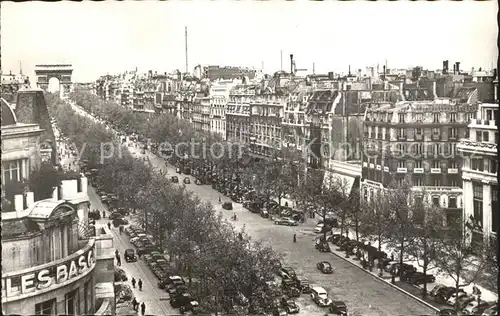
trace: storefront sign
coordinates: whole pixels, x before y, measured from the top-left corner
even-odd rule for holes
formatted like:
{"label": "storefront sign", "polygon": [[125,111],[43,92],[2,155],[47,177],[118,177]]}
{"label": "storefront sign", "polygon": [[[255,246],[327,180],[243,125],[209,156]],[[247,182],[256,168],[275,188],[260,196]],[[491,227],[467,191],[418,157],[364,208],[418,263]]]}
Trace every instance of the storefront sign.
{"label": "storefront sign", "polygon": [[93,268],[95,264],[94,246],[93,246],[84,253],[77,257],[64,263],[27,274],[2,279],[2,287],[6,290],[5,294],[8,297],[30,293],[49,288],[75,278]]}

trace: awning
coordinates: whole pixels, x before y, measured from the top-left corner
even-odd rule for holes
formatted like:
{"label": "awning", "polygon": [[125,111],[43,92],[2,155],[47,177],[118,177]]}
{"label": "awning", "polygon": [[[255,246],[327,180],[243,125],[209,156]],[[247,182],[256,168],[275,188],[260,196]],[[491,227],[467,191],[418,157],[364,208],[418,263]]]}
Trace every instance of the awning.
{"label": "awning", "polygon": [[350,196],[356,179],[356,177],[354,177],[338,173],[328,172],[327,170],[324,177],[324,186],[328,188],[333,187],[337,187],[340,191],[340,192],[346,196]]}

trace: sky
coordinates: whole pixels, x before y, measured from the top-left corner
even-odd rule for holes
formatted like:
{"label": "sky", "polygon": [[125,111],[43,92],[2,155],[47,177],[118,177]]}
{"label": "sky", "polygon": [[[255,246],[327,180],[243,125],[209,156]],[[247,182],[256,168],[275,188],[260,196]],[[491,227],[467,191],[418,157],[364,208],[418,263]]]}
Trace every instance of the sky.
{"label": "sky", "polygon": [[20,61],[24,73],[34,78],[34,64],[69,63],[73,65],[73,82],[88,82],[96,80],[100,75],[120,73],[138,67],[139,71],[155,70],[161,72],[185,69],[185,54],[184,27],[188,26],[188,59],[190,72],[197,64],[206,65],[210,64],[252,67],[272,73],[280,69],[282,55],[284,70],[290,69],[289,54],[294,54],[297,68],[312,71],[314,62],[316,73],[347,72],[350,64],[352,70],[387,63],[389,68],[405,68],[416,66],[432,69],[442,68],[442,60],[460,61],[462,69],[492,68],[497,58],[497,1],[464,2],[439,1],[395,2],[339,1],[319,2],[297,1],[293,2],[275,1],[200,1],[138,2],[65,2],[55,3],[33,2],[19,3],[3,2],[1,13],[1,36],[2,72],[18,73]]}

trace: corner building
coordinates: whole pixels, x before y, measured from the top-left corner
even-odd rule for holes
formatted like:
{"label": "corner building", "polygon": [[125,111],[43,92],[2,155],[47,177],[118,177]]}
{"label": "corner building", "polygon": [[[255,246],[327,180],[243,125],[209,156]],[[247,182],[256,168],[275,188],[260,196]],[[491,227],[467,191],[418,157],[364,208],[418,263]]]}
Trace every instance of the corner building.
{"label": "corner building", "polygon": [[497,147],[499,140],[499,133],[497,129],[498,121],[499,108],[498,104],[490,103],[480,104],[475,117],[471,122],[469,126],[469,137],[461,140],[458,149],[464,158],[464,165],[462,169],[463,190],[464,200],[464,217],[469,219],[472,215],[476,224],[473,230],[472,237],[472,243],[478,243],[484,242],[496,247],[497,238],[496,233],[498,227],[499,215],[498,192],[498,182],[497,178],[498,170],[498,164]]}
{"label": "corner building", "polygon": [[378,192],[387,188],[393,180],[401,184],[408,175],[414,191],[425,191],[427,201],[446,210],[446,223],[451,223],[460,217],[463,204],[461,170],[461,158],[458,154],[457,145],[460,139],[468,136],[467,126],[476,110],[478,105],[459,103],[452,100],[436,100],[434,101],[399,102],[395,104],[388,104],[375,108],[368,109],[365,115],[362,166],[361,197],[368,201],[375,198]]}

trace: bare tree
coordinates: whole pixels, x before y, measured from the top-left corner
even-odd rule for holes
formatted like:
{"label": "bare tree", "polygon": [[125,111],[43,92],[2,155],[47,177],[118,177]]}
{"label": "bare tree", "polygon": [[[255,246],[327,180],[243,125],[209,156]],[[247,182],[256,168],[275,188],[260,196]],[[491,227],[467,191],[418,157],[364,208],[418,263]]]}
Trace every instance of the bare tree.
{"label": "bare tree", "polygon": [[[483,271],[486,266],[486,260],[475,254],[483,254],[484,247],[480,244],[471,244],[473,230],[475,221],[471,218],[467,219],[459,218],[457,226],[450,226],[447,231],[445,237],[439,245],[437,249],[437,254],[435,260],[439,268],[454,281],[457,293],[461,287],[464,287],[476,281]],[[458,312],[460,308],[458,299],[454,308]]]}
{"label": "bare tree", "polygon": [[359,213],[360,221],[360,231],[362,235],[368,237],[370,240],[373,235],[375,237],[378,243],[378,251],[381,251],[381,245],[386,242],[389,238],[387,228],[389,220],[389,210],[385,205],[383,197],[378,197],[369,201],[362,201],[361,206],[362,211]]}
{"label": "bare tree", "polygon": [[[408,246],[408,252],[412,257],[416,259],[418,265],[423,268],[424,279],[429,271],[437,266],[431,267],[431,264],[435,263],[438,248],[443,236],[443,223],[444,213],[440,208],[424,203],[421,198],[417,198],[412,207],[412,217],[414,224],[412,232],[411,231],[412,239]],[[424,298],[427,294],[427,282],[424,282],[423,294]]]}

